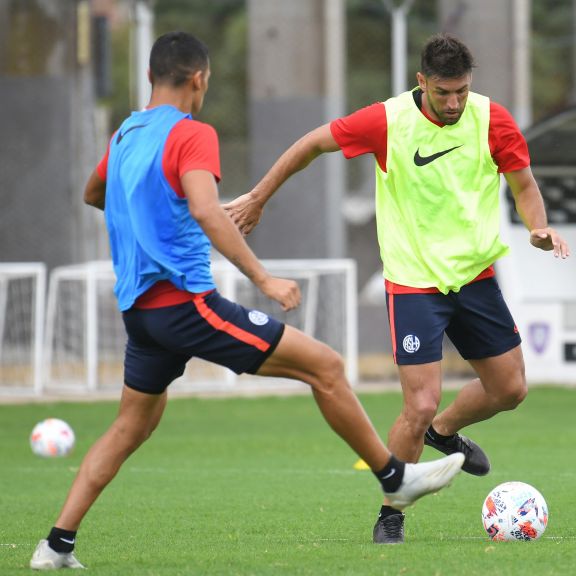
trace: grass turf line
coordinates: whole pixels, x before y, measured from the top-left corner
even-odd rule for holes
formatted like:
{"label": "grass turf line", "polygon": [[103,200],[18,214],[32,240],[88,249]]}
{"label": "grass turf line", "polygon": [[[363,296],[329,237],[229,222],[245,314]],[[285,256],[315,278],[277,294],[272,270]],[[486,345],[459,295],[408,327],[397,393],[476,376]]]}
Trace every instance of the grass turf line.
{"label": "grass turf line", "polygon": [[[571,420],[576,400],[576,390],[544,387],[532,389],[521,408],[468,428],[467,433],[487,450],[492,462],[492,473],[480,479],[461,473],[449,489],[426,498],[407,510],[406,543],[401,546],[379,546],[371,543],[371,530],[381,502],[381,493],[370,472],[354,471],[355,454],[326,427],[311,397],[236,399],[171,399],[161,425],[150,440],[128,462],[86,518],[78,536],[77,556],[95,575],[324,575],[464,575],[569,574],[576,563],[576,531],[573,512],[573,488],[576,483],[576,465],[573,455],[576,433]],[[118,406],[113,402],[71,404],[0,406],[0,574],[8,576],[28,573],[28,561],[38,539],[46,535],[58,511],[83,454],[114,418]],[[506,480],[521,480],[535,485],[545,496],[551,514],[548,528],[542,540],[528,543],[491,543],[484,534],[480,514],[482,502],[491,488]],[[27,442],[34,423],[46,417],[59,417],[69,422],[77,434],[75,454],[65,459],[42,459],[33,455]],[[360,397],[383,438],[401,407],[401,395],[392,392]],[[425,447],[424,460],[440,455]],[[445,403],[454,393],[445,393]]]}

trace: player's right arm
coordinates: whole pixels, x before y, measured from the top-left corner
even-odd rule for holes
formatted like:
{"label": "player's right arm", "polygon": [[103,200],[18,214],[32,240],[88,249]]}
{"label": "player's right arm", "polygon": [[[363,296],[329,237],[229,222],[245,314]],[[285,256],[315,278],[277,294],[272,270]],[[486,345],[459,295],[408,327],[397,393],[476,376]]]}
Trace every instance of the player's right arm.
{"label": "player's right arm", "polygon": [[289,310],[298,306],[301,299],[300,291],[297,283],[291,280],[277,278],[270,276],[249,247],[238,229],[221,206],[218,197],[218,191],[214,175],[207,170],[189,170],[181,178],[181,184],[188,203],[190,214],[201,227],[212,243],[214,247],[245,275],[268,297],[279,302],[284,310]]}
{"label": "player's right arm", "polygon": [[84,195],[84,202],[89,205],[104,211],[105,205],[106,181],[101,178],[96,168],[90,176],[85,188]]}
{"label": "player's right arm", "polygon": [[263,211],[264,205],[289,177],[305,168],[315,159],[323,153],[336,151],[340,149],[331,132],[329,124],[325,124],[308,133],[297,141],[283,153],[264,177],[250,192],[239,197],[224,206],[224,208],[243,234],[248,234],[259,222]]}
{"label": "player's right arm", "polygon": [[368,153],[372,153],[383,170],[386,171],[387,141],[387,120],[384,103],[378,102],[373,104],[311,131],[291,146],[276,162],[260,182],[256,185],[252,191],[238,198],[224,207],[243,233],[248,234],[258,223],[262,215],[264,205],[289,177],[308,166],[312,161],[323,153],[341,150],[346,159]]}
{"label": "player's right arm", "polygon": [[90,176],[86,185],[84,193],[84,202],[89,205],[101,210],[105,210],[106,180],[107,168],[110,149],[110,145],[108,145],[106,152],[93,172]]}

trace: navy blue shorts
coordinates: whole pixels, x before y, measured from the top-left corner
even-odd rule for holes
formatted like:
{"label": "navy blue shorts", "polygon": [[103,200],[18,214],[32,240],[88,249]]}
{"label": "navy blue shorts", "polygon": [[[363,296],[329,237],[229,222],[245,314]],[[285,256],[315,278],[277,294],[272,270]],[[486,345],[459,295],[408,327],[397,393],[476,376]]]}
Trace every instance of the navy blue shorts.
{"label": "navy blue shorts", "polygon": [[442,359],[442,345],[444,333],[448,336],[463,358],[469,360],[488,358],[502,354],[518,346],[522,342],[519,333],[497,283],[494,277],[473,282],[465,286],[457,293],[451,292],[446,295],[438,293],[398,294],[387,294],[387,304],[395,362],[400,365],[413,365],[438,361]]}
{"label": "navy blue shorts", "polygon": [[125,384],[129,387],[145,393],[161,394],[171,382],[183,374],[187,362],[194,356],[226,367],[239,374],[244,372],[255,373],[277,346],[284,331],[284,324],[257,310],[249,310],[224,298],[215,290],[207,293],[195,295],[192,301],[173,306],[151,309],[141,309],[133,308],[123,313],[128,339],[125,356]]}

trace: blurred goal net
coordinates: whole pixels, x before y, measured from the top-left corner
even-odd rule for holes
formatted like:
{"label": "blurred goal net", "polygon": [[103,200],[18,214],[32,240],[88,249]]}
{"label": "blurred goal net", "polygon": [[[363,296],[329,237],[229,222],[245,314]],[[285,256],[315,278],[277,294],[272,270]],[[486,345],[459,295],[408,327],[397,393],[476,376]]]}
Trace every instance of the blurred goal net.
{"label": "blurred goal net", "polygon": [[[101,391],[119,389],[123,381],[123,361],[126,338],[123,322],[113,292],[115,278],[110,261],[55,268],[51,273],[47,307],[45,388],[54,390]],[[213,275],[219,291],[223,296],[252,309],[257,309],[275,317],[330,345],[344,357],[349,380],[354,384],[358,375],[356,266],[354,261],[346,259],[317,259],[311,260],[264,260],[263,264],[272,275],[297,280],[302,292],[302,304],[295,310],[285,313],[278,304],[267,299],[234,267],[225,260],[218,260],[212,263]],[[301,383],[282,379],[263,378],[251,375],[237,375],[222,367],[194,358],[188,364],[184,375],[173,383],[169,389],[183,392],[270,391],[305,386]]]}
{"label": "blurred goal net", "polygon": [[42,369],[42,359],[46,280],[46,269],[43,263],[1,263],[0,268],[0,391],[5,394],[26,392],[35,393],[41,390],[43,378]]}

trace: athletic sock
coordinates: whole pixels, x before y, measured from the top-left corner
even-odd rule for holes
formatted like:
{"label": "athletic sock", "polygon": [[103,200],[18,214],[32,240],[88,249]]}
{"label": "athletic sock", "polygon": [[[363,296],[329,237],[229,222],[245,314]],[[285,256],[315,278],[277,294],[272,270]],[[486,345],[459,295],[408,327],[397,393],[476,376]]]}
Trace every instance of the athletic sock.
{"label": "athletic sock", "polygon": [[405,463],[397,459],[392,454],[386,466],[381,470],[374,473],[380,482],[385,493],[390,493],[397,491],[402,481],[404,474]]}
{"label": "athletic sock", "polygon": [[77,532],[64,530],[53,526],[47,538],[49,546],[55,551],[59,553],[69,553],[73,551]]}
{"label": "athletic sock", "polygon": [[454,434],[446,436],[440,434],[434,429],[432,425],[430,425],[426,433],[429,438],[436,443],[441,444],[445,444],[455,437],[456,435]]}
{"label": "athletic sock", "polygon": [[382,505],[381,509],[379,513],[378,518],[384,518],[388,516],[393,515],[402,514],[402,511],[386,505]]}

